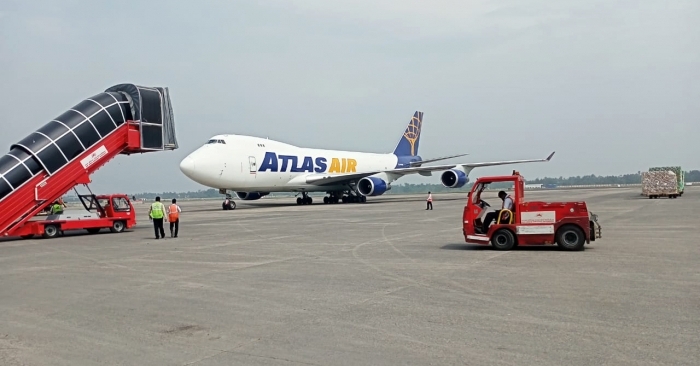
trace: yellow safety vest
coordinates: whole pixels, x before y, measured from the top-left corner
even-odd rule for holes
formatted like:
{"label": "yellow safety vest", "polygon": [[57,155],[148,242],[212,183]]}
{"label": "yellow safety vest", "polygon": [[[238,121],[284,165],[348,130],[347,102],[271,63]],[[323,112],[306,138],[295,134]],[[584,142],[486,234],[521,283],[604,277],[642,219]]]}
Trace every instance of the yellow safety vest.
{"label": "yellow safety vest", "polygon": [[151,217],[155,219],[159,219],[164,217],[164,205],[160,202],[154,202],[151,206]]}

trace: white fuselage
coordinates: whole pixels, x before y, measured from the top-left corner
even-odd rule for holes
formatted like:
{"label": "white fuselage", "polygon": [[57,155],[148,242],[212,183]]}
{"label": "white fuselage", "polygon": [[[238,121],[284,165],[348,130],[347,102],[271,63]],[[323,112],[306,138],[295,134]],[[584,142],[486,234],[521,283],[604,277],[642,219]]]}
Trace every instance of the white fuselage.
{"label": "white fuselage", "polygon": [[[390,170],[396,167],[398,159],[396,155],[306,148],[299,147],[277,141],[255,137],[238,135],[218,135],[211,138],[209,142],[193,152],[181,162],[180,167],[184,174],[194,181],[209,187],[241,192],[276,192],[317,191],[348,190],[347,186],[342,185],[330,186],[305,183],[308,175],[328,173],[337,174],[379,170]],[[388,182],[393,181],[383,173],[374,174]]]}

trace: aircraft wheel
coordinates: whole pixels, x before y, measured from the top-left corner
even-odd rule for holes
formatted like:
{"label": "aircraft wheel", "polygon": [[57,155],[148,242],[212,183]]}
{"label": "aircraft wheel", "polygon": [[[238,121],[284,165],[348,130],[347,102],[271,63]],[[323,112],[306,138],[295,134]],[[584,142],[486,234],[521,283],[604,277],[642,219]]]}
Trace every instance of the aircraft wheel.
{"label": "aircraft wheel", "polygon": [[366,202],[367,198],[366,196],[361,196],[360,199],[361,202],[364,203]]}
{"label": "aircraft wheel", "polygon": [[506,229],[500,229],[494,233],[491,239],[492,246],[498,250],[510,250],[514,247],[515,243],[515,236],[510,230]]}
{"label": "aircraft wheel", "polygon": [[571,251],[578,251],[584,249],[585,240],[585,236],[582,230],[578,226],[574,225],[565,225],[557,231],[556,237],[556,241],[559,247],[564,250]]}
{"label": "aircraft wheel", "polygon": [[297,204],[300,205],[303,203],[302,200],[302,198],[301,197],[297,197]]}
{"label": "aircraft wheel", "polygon": [[312,197],[308,196],[307,195],[306,203],[309,205],[310,205],[314,202],[313,201]]}
{"label": "aircraft wheel", "polygon": [[125,225],[123,221],[114,221],[112,226],[109,230],[113,233],[119,233],[124,231],[125,227]]}
{"label": "aircraft wheel", "polygon": [[60,232],[59,228],[55,225],[46,225],[44,228],[44,233],[42,236],[45,238],[54,238],[58,236]]}
{"label": "aircraft wheel", "polygon": [[348,201],[348,196],[343,196],[342,199],[342,203],[347,203]]}
{"label": "aircraft wheel", "polygon": [[329,201],[329,197],[325,196],[323,199],[324,204],[328,204],[330,200]]}

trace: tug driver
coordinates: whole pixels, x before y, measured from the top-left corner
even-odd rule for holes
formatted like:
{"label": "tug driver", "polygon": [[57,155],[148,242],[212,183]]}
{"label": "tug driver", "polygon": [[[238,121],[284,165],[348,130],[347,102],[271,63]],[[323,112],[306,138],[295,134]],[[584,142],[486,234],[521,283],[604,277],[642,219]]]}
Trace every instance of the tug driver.
{"label": "tug driver", "polygon": [[490,212],[485,215],[483,222],[483,226],[482,228],[484,233],[488,232],[488,228],[492,221],[496,219],[502,210],[510,210],[512,213],[513,203],[513,198],[504,191],[499,191],[498,196],[503,200],[503,204],[501,210]]}

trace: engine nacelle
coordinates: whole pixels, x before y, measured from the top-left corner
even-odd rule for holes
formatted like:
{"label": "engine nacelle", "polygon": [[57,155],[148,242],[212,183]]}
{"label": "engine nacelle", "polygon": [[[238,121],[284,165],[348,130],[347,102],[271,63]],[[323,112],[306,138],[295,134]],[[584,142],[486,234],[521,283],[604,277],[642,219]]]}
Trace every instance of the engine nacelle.
{"label": "engine nacelle", "polygon": [[378,196],[384,194],[389,188],[386,182],[380,178],[374,177],[364,177],[358,181],[358,190],[362,195],[367,196]]}
{"label": "engine nacelle", "polygon": [[461,188],[470,181],[466,173],[462,171],[454,169],[444,171],[441,177],[441,181],[444,186],[448,188]]}
{"label": "engine nacelle", "polygon": [[236,196],[240,199],[243,200],[257,200],[263,197],[264,196],[269,194],[269,192],[236,192]]}

